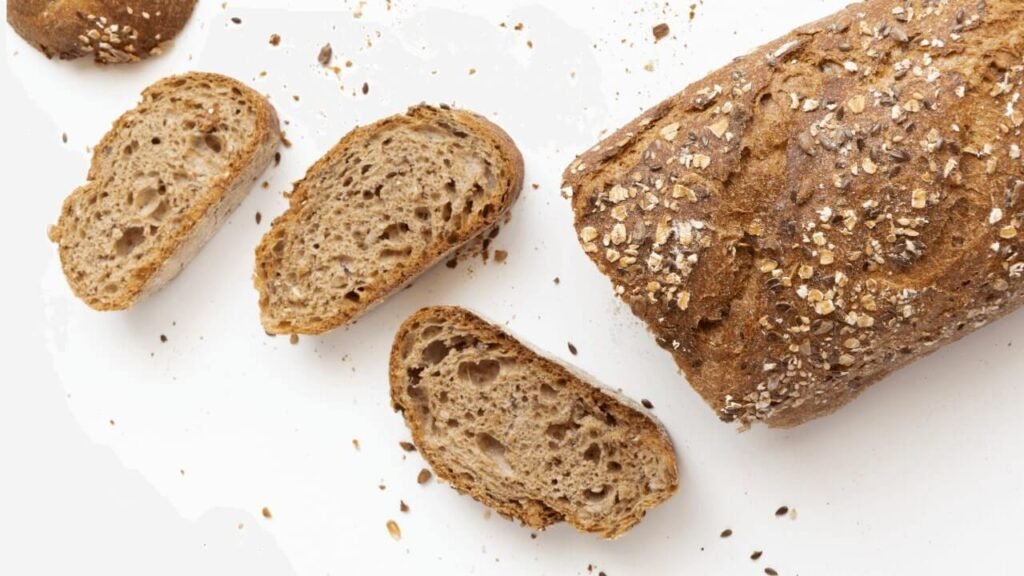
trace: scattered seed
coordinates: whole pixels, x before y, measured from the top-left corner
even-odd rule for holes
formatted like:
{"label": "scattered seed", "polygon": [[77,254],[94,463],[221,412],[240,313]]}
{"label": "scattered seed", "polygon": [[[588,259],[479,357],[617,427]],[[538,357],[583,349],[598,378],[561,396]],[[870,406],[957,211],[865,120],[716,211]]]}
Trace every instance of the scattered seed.
{"label": "scattered seed", "polygon": [[419,473],[417,477],[417,484],[423,485],[429,482],[433,476],[430,470],[423,468]]}
{"label": "scattered seed", "polygon": [[554,279],[554,283],[555,285],[559,285],[560,283],[560,279],[559,277],[555,277]]}
{"label": "scattered seed", "polygon": [[401,531],[399,525],[393,520],[387,520],[387,528],[389,533],[393,539],[397,541],[401,539]]}
{"label": "scattered seed", "polygon": [[652,32],[656,43],[666,37],[670,32],[670,26],[666,23],[659,23],[653,27]]}
{"label": "scattered seed", "polygon": [[405,441],[400,441],[399,444],[402,449],[406,452],[411,452],[416,451],[416,447],[413,443]]}
{"label": "scattered seed", "polygon": [[408,513],[410,509],[408,505],[403,501],[405,500],[400,500],[400,512],[404,513]]}
{"label": "scattered seed", "polygon": [[571,342],[569,342],[568,345],[568,349],[573,356],[574,354],[574,356],[578,355],[578,350],[575,345]]}
{"label": "scattered seed", "polygon": [[275,46],[275,47],[279,45],[281,40],[281,36],[280,35],[275,33],[271,35],[269,41],[270,45]]}
{"label": "scattered seed", "polygon": [[166,343],[168,340],[167,336],[161,333],[160,338],[161,343]]}
{"label": "scattered seed", "polygon": [[267,507],[263,507],[262,512],[262,516],[267,519],[272,519],[272,514],[269,508]]}
{"label": "scattered seed", "polygon": [[255,215],[255,221],[258,226],[261,223],[262,219],[262,215],[258,210]]}
{"label": "scattered seed", "polygon": [[317,60],[322,66],[328,66],[333,56],[333,49],[330,43],[326,43],[320,50],[318,55]]}
{"label": "scattered seed", "polygon": [[275,154],[274,161],[274,165],[275,167],[279,165],[281,161],[281,156],[280,152],[276,152]]}
{"label": "scattered seed", "polygon": [[234,24],[241,24],[242,22],[241,18],[237,17],[232,17],[231,20]]}
{"label": "scattered seed", "polygon": [[653,403],[649,400],[647,399],[643,399],[642,398],[641,403],[645,408],[649,409],[653,409],[654,407]]}
{"label": "scattered seed", "polygon": [[298,344],[300,340],[298,335],[294,334],[293,333],[290,337],[290,344],[294,345]]}
{"label": "scattered seed", "polygon": [[720,535],[721,538],[728,538],[732,536],[733,532],[731,529],[725,529]]}
{"label": "scattered seed", "polygon": [[369,93],[369,87],[368,83],[364,82],[361,89],[363,94],[366,95]]}
{"label": "scattered seed", "polygon": [[68,137],[66,133],[62,133],[62,142],[66,144],[68,141]]}
{"label": "scattered seed", "polygon": [[772,568],[768,567],[769,568],[765,568],[764,572],[769,576],[778,576],[778,572]]}
{"label": "scattered seed", "polygon": [[757,550],[752,553],[750,557],[751,560],[755,561],[759,560],[762,556],[763,552],[759,550]]}
{"label": "scattered seed", "polygon": [[775,514],[777,517],[781,517],[786,515],[789,511],[789,510],[788,506],[782,506],[776,510]]}

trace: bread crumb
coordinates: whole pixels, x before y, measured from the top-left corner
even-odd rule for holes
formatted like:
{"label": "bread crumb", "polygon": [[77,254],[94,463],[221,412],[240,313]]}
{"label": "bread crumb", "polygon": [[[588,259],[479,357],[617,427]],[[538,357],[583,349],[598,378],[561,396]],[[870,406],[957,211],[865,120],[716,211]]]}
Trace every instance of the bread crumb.
{"label": "bread crumb", "polygon": [[468,73],[470,76],[475,75],[477,71],[476,68],[472,67],[470,69],[469,67]]}
{"label": "bread crumb", "polygon": [[267,507],[263,507],[262,510],[262,516],[267,519],[272,519],[272,514],[269,508]]}
{"label": "bread crumb", "polygon": [[430,470],[423,468],[419,473],[417,477],[417,484],[423,485],[429,482],[433,476]]}
{"label": "bread crumb", "polygon": [[400,512],[404,513],[408,513],[410,510],[409,506],[403,501],[405,500],[400,500]]}
{"label": "bread crumb", "polygon": [[652,72],[655,70],[655,66],[653,61],[649,61],[643,66],[644,70],[648,72]]}
{"label": "bread crumb", "polygon": [[275,33],[270,36],[269,42],[271,46],[279,46],[281,40],[281,36]]}
{"label": "bread crumb", "polygon": [[327,42],[320,50],[318,55],[317,60],[321,65],[325,67],[329,65],[332,59],[333,55],[333,49],[331,44]]}
{"label": "bread crumb", "polygon": [[412,452],[416,451],[416,447],[413,443],[405,441],[400,441],[399,444],[402,449],[406,452]]}
{"label": "bread crumb", "polygon": [[281,131],[281,141],[282,145],[286,148],[290,148],[292,147],[292,143],[288,138],[285,132]]}
{"label": "bread crumb", "polygon": [[300,339],[298,335],[293,333],[290,337],[290,344],[295,345],[299,343]]}
{"label": "bread crumb", "polygon": [[555,285],[560,285],[560,279],[559,277],[555,277],[553,281]]}
{"label": "bread crumb", "polygon": [[495,262],[500,263],[504,263],[508,256],[508,252],[504,250],[496,250],[494,253],[494,258]]}
{"label": "bread crumb", "polygon": [[652,32],[656,43],[669,35],[670,31],[670,26],[666,23],[659,23],[652,28]]}
{"label": "bread crumb", "polygon": [[166,343],[168,340],[167,336],[163,334],[161,334],[159,338],[161,343]]}
{"label": "bread crumb", "polygon": [[114,419],[110,419],[109,422],[110,426],[116,426],[116,422]]}
{"label": "bread crumb", "polygon": [[243,530],[245,527],[244,523],[238,523],[237,525],[237,529],[239,530]]}
{"label": "bread crumb", "polygon": [[401,538],[401,531],[399,525],[393,520],[387,520],[387,529],[392,538],[398,542]]}
{"label": "bread crumb", "polygon": [[353,439],[352,442],[352,444],[355,450],[360,450],[360,443],[358,439]]}
{"label": "bread crumb", "polygon": [[568,342],[568,348],[571,354],[575,356],[578,355],[578,350],[575,345],[571,342]]}

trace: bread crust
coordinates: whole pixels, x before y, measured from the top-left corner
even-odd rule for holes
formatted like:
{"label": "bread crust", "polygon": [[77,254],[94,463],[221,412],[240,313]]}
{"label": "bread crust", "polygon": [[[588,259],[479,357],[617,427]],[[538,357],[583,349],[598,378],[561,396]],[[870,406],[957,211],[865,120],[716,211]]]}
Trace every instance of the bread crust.
{"label": "bread crust", "polygon": [[644,114],[574,161],[564,174],[565,186],[572,189],[577,232],[582,246],[686,374],[689,382],[726,422],[792,427],[832,412],[893,371],[1024,305],[1021,234],[1024,217],[1024,167],[1021,160],[1023,110],[1018,102],[1024,80],[1024,3],[1014,0],[912,2],[877,0],[853,5],[832,16],[800,28],[713,73]]}
{"label": "bread crust", "polygon": [[[113,311],[127,309],[143,298],[156,292],[179,274],[245,197],[255,181],[270,163],[280,140],[279,122],[275,109],[265,98],[241,82],[222,75],[202,72],[191,72],[162,79],[144,90],[142,103],[119,118],[94,150],[87,184],[77,189],[64,201],[59,221],[50,231],[51,240],[58,244],[61,261],[70,286],[76,295],[96,311]],[[178,233],[156,248],[156,255],[134,273],[121,291],[111,297],[101,294],[79,281],[71,271],[72,256],[62,240],[63,230],[76,215],[76,208],[100,176],[102,169],[100,152],[113,143],[119,131],[128,126],[144,107],[167,92],[172,92],[187,84],[197,82],[225,85],[246,95],[257,111],[256,127],[246,146],[231,164],[223,177],[211,185],[209,191],[181,216],[185,224]]]}
{"label": "bread crust", "polygon": [[[276,219],[256,250],[256,270],[253,283],[260,295],[261,320],[266,331],[273,334],[293,334],[318,335],[343,326],[372,309],[436,264],[444,260],[467,243],[494,228],[518,198],[523,184],[524,166],[522,155],[508,134],[498,126],[478,114],[445,106],[437,107],[419,105],[410,108],[406,114],[393,116],[364,127],[358,127],[347,134],[308,170],[303,179],[296,183],[290,198],[290,207],[284,214]],[[386,272],[364,296],[361,306],[351,311],[309,322],[298,321],[293,318],[280,318],[270,301],[268,281],[276,271],[273,248],[290,227],[297,224],[299,213],[297,209],[309,198],[309,188],[306,183],[325,171],[350,149],[375,134],[402,123],[431,125],[437,123],[454,123],[494,144],[504,165],[499,167],[503,178],[508,184],[501,196],[498,209],[489,218],[479,217],[468,218],[454,242],[435,243],[419,260],[410,266],[417,272],[408,276]]]}
{"label": "bread crust", "polygon": [[[410,316],[396,332],[389,363],[390,386],[393,409],[402,413],[415,443],[438,477],[459,491],[498,511],[504,517],[515,519],[534,529],[540,530],[564,520],[580,531],[595,533],[609,540],[620,537],[642,520],[646,512],[672,497],[678,491],[678,467],[674,448],[668,433],[658,421],[644,412],[638,404],[619,393],[588,381],[569,368],[536,352],[500,328],[463,308],[451,306],[436,306],[422,309]],[[436,452],[424,438],[424,423],[418,419],[405,390],[407,379],[401,350],[405,341],[418,326],[432,323],[458,327],[458,331],[472,333],[485,342],[495,344],[501,353],[521,360],[538,359],[542,370],[554,380],[564,379],[573,393],[595,405],[613,406],[620,424],[629,426],[646,449],[660,455],[658,461],[667,465],[667,486],[648,494],[638,505],[634,515],[621,521],[595,524],[579,517],[569,505],[554,498],[538,499],[525,495],[514,501],[498,498],[460,475],[451,473],[445,463],[446,455]]]}
{"label": "bread crust", "polygon": [[48,56],[66,60],[89,56],[103,64],[136,62],[160,53],[162,44],[171,40],[181,31],[193,12],[196,0],[63,0],[7,0],[7,19],[16,32]]}

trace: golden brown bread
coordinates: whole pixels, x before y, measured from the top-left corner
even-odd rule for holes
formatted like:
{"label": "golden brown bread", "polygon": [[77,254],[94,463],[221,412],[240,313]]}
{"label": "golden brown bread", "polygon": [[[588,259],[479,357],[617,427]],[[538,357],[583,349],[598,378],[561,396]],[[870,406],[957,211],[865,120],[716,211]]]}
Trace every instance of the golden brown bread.
{"label": "golden brown bread", "polygon": [[580,244],[686,374],[689,381],[725,421],[791,427],[833,411],[894,370],[1018,308],[1024,301],[1022,126],[1024,122],[1024,2],[1017,0],[878,0],[856,4],[828,18],[803,27],[739,59],[655,107],[577,159],[563,175],[572,192]]}
{"label": "golden brown bread", "polygon": [[72,59],[90,55],[98,62],[106,64],[132,62],[159,54],[161,45],[177,35],[191,16],[196,0],[7,0],[7,18],[12,27],[24,38],[51,58]]}
{"label": "golden brown bread", "polygon": [[391,398],[395,408],[402,411],[416,445],[441,479],[502,514],[539,530],[564,519],[577,529],[610,538],[618,538],[639,522],[647,512],[672,496],[679,486],[675,451],[665,430],[639,406],[624,397],[591,384],[559,364],[542,357],[500,329],[463,308],[435,307],[421,310],[406,320],[396,335],[390,361]]}

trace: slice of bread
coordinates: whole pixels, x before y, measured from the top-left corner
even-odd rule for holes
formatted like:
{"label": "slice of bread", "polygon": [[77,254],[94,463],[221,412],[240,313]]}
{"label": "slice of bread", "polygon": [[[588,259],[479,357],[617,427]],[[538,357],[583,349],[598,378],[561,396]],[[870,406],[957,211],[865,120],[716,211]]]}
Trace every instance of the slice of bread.
{"label": "slice of bread", "polygon": [[51,58],[70,59],[88,56],[103,64],[135,62],[160,53],[163,44],[173,39],[185,25],[193,11],[196,0],[7,0],[7,20],[19,35]]}
{"label": "slice of bread", "polygon": [[640,521],[647,511],[674,495],[679,484],[674,446],[663,428],[634,403],[610,391],[590,384],[561,365],[537,354],[497,327],[461,308],[436,307],[421,310],[408,319],[398,331],[390,358],[390,382],[393,407],[403,413],[416,445],[440,479],[503,514],[538,530],[564,519],[579,530],[611,538],[619,537]]}
{"label": "slice of bread", "polygon": [[190,261],[236,207],[272,159],[280,139],[277,113],[265,98],[239,82],[216,74],[191,73],[162,80],[144,90],[142,103],[119,118],[94,150],[87,183],[73,192],[64,203],[58,223],[50,229],[50,237],[58,246],[64,272],[75,295],[97,310],[122,310],[168,283]]}
{"label": "slice of bread", "polygon": [[292,191],[289,210],[276,220],[256,251],[255,285],[259,292],[262,324],[270,334],[320,334],[348,323],[460,247],[494,227],[516,199],[522,186],[524,160],[507,133],[478,115],[445,107],[417,106],[402,114],[353,130],[312,167]]}

